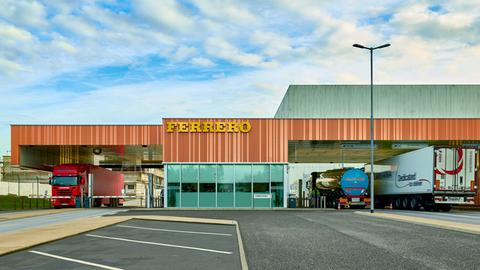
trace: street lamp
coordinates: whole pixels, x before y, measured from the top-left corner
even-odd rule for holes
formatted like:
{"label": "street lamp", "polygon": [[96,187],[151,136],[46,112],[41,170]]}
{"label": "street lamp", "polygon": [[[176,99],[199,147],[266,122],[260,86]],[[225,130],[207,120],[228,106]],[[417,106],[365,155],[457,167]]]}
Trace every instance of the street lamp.
{"label": "street lamp", "polygon": [[371,168],[370,177],[371,181],[370,196],[371,200],[370,204],[370,212],[374,214],[374,174],[373,170],[374,158],[374,130],[373,107],[373,51],[377,49],[385,48],[390,46],[390,44],[385,44],[380,46],[374,47],[366,47],[362,45],[358,44],[353,44],[353,47],[369,50],[370,52],[370,69],[371,73],[370,94],[370,121],[370,132],[371,154],[370,152]]}

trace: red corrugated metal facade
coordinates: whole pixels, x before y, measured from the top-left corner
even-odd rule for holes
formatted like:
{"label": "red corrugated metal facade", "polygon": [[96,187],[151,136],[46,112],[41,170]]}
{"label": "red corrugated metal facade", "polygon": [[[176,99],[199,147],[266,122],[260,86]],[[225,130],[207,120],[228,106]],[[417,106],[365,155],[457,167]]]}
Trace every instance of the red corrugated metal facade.
{"label": "red corrugated metal facade", "polygon": [[12,165],[18,165],[19,161],[19,146],[22,145],[137,145],[162,144],[163,138],[163,131],[161,125],[11,125],[11,143]]}
{"label": "red corrugated metal facade", "polygon": [[[165,130],[162,125],[11,125],[12,164],[19,165],[19,145],[147,145],[162,144],[164,162],[288,162],[288,140],[369,140],[369,119],[193,119],[166,118],[163,122],[236,122],[249,121],[252,129],[247,133],[236,132],[232,133],[174,132],[170,133]],[[377,119],[375,123],[375,140],[480,140],[480,119]]]}
{"label": "red corrugated metal facade", "polygon": [[[164,119],[164,123],[171,122],[228,122],[233,121],[240,122],[245,120],[251,122],[252,130],[248,133],[203,133],[189,132],[183,133],[175,132],[169,133],[165,131],[163,152],[164,162],[288,162],[288,140],[369,140],[369,119],[363,119],[181,119],[169,118]],[[377,119],[375,123],[375,140],[443,140],[447,141],[458,140],[480,140],[480,119]]]}

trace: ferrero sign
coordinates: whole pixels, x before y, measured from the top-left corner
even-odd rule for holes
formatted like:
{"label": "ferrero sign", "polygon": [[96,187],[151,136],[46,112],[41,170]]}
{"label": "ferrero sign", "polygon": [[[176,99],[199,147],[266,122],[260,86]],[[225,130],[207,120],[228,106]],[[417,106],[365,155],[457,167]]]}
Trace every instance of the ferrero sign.
{"label": "ferrero sign", "polygon": [[175,132],[184,133],[241,133],[247,133],[251,131],[252,127],[249,121],[242,121],[238,122],[232,121],[225,122],[219,121],[203,121],[205,122],[197,121],[190,122],[184,121],[177,121],[175,122],[166,122],[166,132],[171,133]]}

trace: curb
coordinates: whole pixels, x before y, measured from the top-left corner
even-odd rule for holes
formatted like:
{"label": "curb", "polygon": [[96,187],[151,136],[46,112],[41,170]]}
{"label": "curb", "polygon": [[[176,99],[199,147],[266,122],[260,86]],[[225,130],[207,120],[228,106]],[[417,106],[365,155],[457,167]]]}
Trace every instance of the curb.
{"label": "curb", "polygon": [[417,217],[405,216],[394,214],[379,213],[375,213],[371,214],[371,213],[355,211],[355,214],[372,217],[400,221],[420,225],[433,227],[437,228],[450,230],[467,233],[474,234],[480,234],[480,225],[469,224],[457,222],[448,221],[432,219],[428,218]]}
{"label": "curb", "polygon": [[137,208],[135,209],[130,209],[128,210],[137,211],[334,211],[337,209],[329,208]]}

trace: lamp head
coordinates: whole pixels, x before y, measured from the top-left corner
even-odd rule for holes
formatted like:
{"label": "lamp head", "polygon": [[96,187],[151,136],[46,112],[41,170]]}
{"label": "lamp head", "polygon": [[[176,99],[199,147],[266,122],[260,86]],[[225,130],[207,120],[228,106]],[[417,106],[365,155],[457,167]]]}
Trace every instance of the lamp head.
{"label": "lamp head", "polygon": [[353,47],[364,49],[370,49],[362,45],[358,44],[354,43],[356,44],[353,44]]}

